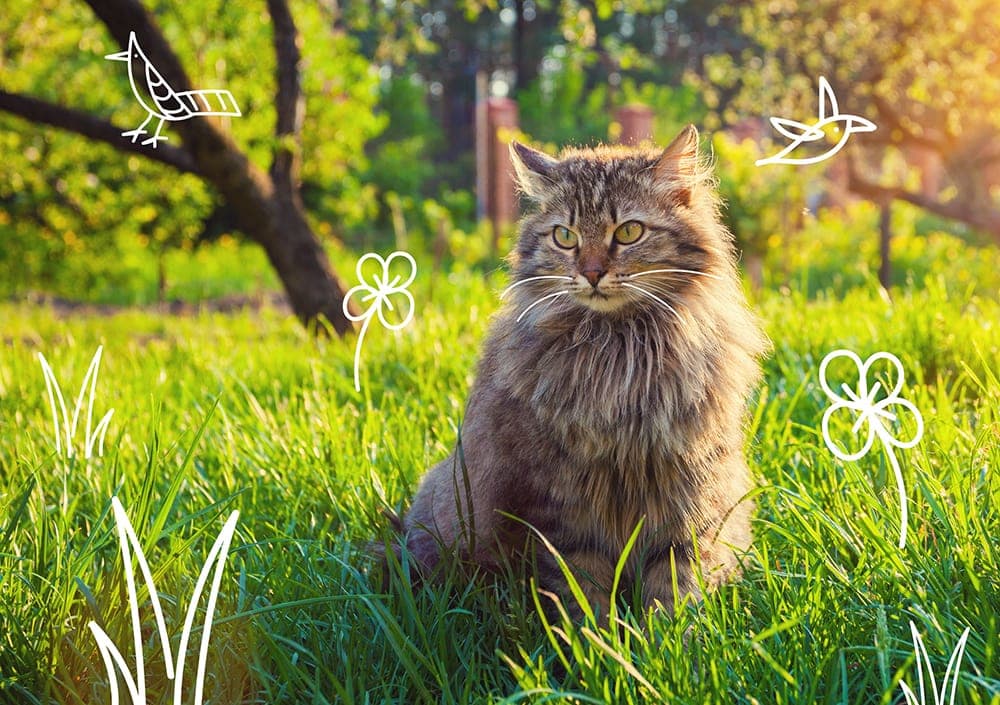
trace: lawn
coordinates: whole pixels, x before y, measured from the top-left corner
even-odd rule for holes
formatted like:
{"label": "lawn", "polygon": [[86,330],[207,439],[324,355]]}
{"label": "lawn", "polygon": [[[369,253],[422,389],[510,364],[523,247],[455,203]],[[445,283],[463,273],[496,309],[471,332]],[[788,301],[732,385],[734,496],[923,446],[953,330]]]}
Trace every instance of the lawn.
{"label": "lawn", "polygon": [[[742,577],[696,604],[679,604],[673,617],[621,611],[618,627],[546,619],[538,607],[551,601],[509,576],[469,580],[467,567],[455,566],[441,585],[412,587],[397,566],[384,590],[367,547],[390,536],[383,508],[405,509],[422,471],[454,446],[478,349],[505,277],[458,268],[447,276],[422,273],[411,288],[417,303],[415,320],[399,334],[373,326],[363,342],[360,394],[353,389],[354,340],[314,341],[281,311],[266,309],[169,317],[147,309],[62,313],[14,302],[0,305],[0,700],[18,703],[109,703],[108,676],[88,621],[100,623],[133,665],[126,585],[110,499],[119,496],[150,563],[175,649],[198,573],[228,514],[240,512],[216,607],[204,692],[210,703],[456,702],[904,703],[901,681],[919,689],[910,621],[922,637],[939,685],[962,631],[970,627],[955,703],[1000,703],[1000,480],[1000,304],[938,277],[894,291],[891,301],[870,280],[839,295],[804,296],[797,287],[763,291],[754,302],[774,343],[761,392],[751,405],[747,452],[758,483],[754,541]],[[910,500],[907,546],[899,550],[900,509],[893,472],[879,445],[855,463],[838,461],[824,445],[819,423],[829,403],[818,383],[819,360],[836,348],[850,348],[863,358],[883,349],[898,355],[907,375],[901,394],[921,411],[927,427],[916,448],[896,450]],[[94,419],[114,408],[102,458],[65,458],[54,454],[52,418],[37,352],[45,354],[66,394],[74,398],[97,345],[104,345]],[[146,594],[140,589],[149,704],[170,700]],[[184,685],[194,682],[192,655]]]}

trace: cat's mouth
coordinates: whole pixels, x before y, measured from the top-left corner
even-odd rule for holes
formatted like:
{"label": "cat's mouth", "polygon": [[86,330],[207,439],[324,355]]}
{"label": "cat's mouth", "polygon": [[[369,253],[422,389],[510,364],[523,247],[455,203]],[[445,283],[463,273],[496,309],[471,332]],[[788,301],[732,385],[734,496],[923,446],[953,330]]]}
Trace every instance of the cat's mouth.
{"label": "cat's mouth", "polygon": [[574,298],[586,307],[599,312],[608,312],[616,310],[626,303],[624,297],[614,295],[598,288],[587,287],[587,290],[577,291]]}

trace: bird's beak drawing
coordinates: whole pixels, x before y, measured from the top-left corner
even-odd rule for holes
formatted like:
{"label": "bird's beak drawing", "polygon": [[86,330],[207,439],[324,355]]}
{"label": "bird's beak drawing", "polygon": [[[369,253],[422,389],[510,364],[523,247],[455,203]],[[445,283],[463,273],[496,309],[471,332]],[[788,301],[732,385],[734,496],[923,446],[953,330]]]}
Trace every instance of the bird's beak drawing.
{"label": "bird's beak drawing", "polygon": [[850,132],[860,133],[863,132],[871,132],[877,130],[877,126],[871,121],[865,118],[854,115],[850,116],[850,120],[847,126]]}
{"label": "bird's beak drawing", "polygon": [[105,55],[104,59],[115,61],[130,62],[133,48],[137,43],[135,32],[133,30],[129,35],[128,47],[124,50],[113,54]]}

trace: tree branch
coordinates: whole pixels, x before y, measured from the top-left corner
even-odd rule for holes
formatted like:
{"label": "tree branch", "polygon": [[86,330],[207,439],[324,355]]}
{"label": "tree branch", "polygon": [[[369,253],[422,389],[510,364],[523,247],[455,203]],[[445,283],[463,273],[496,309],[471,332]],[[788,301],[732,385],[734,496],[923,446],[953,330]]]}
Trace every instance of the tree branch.
{"label": "tree branch", "polygon": [[273,41],[276,58],[276,81],[277,87],[275,103],[277,115],[275,131],[277,141],[270,172],[276,188],[286,198],[297,198],[300,161],[300,134],[304,117],[305,107],[301,89],[299,67],[300,60],[299,37],[292,15],[286,0],[266,0],[273,27]]}
{"label": "tree branch", "polygon": [[852,160],[848,160],[848,188],[853,192],[882,205],[895,200],[902,200],[942,217],[958,221],[990,234],[1000,244],[1000,210],[985,204],[959,200],[945,202],[895,186],[884,186],[868,180],[861,176]]}
{"label": "tree branch", "polygon": [[32,97],[0,90],[0,110],[13,114],[33,122],[40,123],[63,129],[110,145],[119,151],[137,154],[175,168],[183,172],[201,175],[199,168],[192,158],[185,150],[167,145],[161,146],[154,150],[121,137],[122,130],[111,123],[84,112]]}
{"label": "tree branch", "polygon": [[[184,147],[198,167],[201,175],[227,197],[253,190],[263,197],[269,196],[273,189],[269,179],[251,164],[245,154],[212,121],[204,119],[192,119],[170,123],[183,137]],[[174,91],[191,90],[192,85],[179,59],[146,9],[136,0],[85,0],[122,48],[127,47],[130,32],[135,32],[136,38],[149,60]],[[243,225],[251,232],[253,228],[251,223]]]}
{"label": "tree branch", "polygon": [[[898,111],[883,96],[873,95],[872,100],[880,116],[880,122],[889,128],[882,137],[888,143],[910,144],[927,148],[937,152],[943,154],[954,147],[954,141],[947,135],[941,132],[922,135],[916,133],[904,124],[903,120]],[[892,132],[897,130],[903,135],[901,140],[892,139]],[[874,135],[867,141],[872,142],[877,139]]]}
{"label": "tree branch", "polygon": [[[108,29],[119,45],[124,49],[128,47],[130,32],[135,32],[138,43],[162,76],[174,91],[186,91],[192,89],[192,85],[180,61],[144,7],[136,0],[85,0],[97,17]],[[136,75],[144,75],[146,67],[142,67],[142,72]]]}

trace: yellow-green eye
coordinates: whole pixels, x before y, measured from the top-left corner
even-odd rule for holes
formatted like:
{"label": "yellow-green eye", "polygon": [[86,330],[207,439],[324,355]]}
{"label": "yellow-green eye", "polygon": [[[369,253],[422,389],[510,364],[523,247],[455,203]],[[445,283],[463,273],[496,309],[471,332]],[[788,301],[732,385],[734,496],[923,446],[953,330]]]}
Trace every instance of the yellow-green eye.
{"label": "yellow-green eye", "polygon": [[571,249],[577,246],[578,242],[578,237],[576,233],[563,226],[555,226],[553,229],[553,238],[557,246],[566,249]]}
{"label": "yellow-green eye", "polygon": [[621,244],[631,244],[637,241],[644,233],[644,225],[638,221],[632,220],[618,226],[614,233],[614,239]]}

